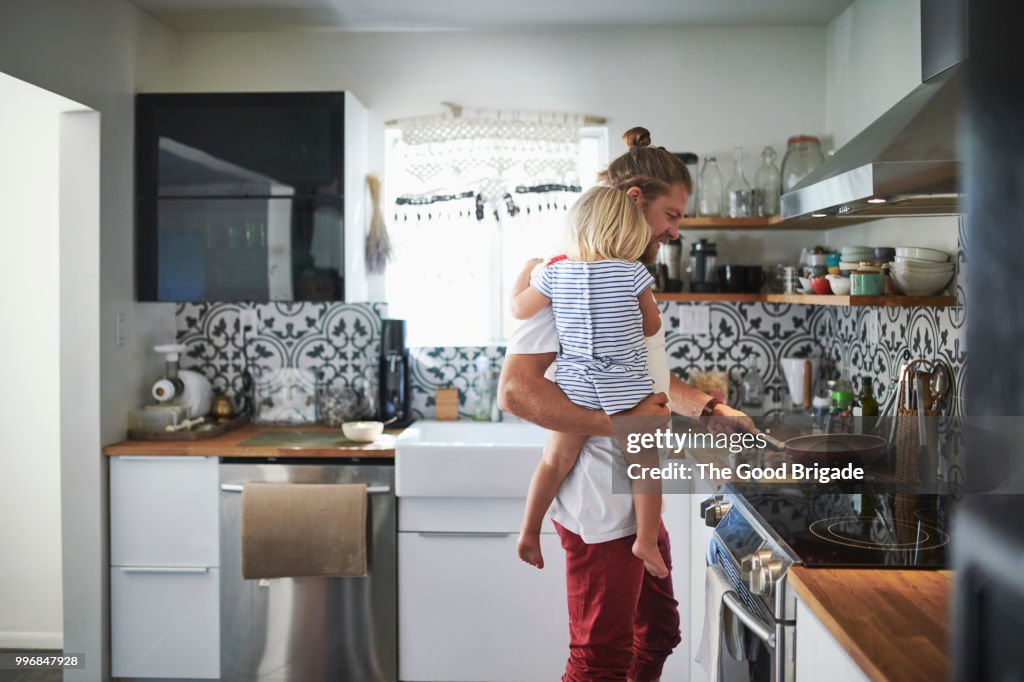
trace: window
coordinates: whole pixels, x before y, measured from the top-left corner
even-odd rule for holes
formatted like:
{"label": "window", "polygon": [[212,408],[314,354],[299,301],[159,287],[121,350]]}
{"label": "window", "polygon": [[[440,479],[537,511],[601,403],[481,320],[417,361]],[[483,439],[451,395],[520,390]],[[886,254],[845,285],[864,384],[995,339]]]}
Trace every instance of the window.
{"label": "window", "polygon": [[[509,316],[507,303],[511,284],[529,258],[553,255],[561,250],[565,210],[532,210],[499,222],[491,216],[479,221],[467,204],[454,209],[443,209],[444,217],[437,216],[429,206],[422,209],[433,217],[427,222],[396,218],[395,199],[407,193],[400,180],[404,175],[397,166],[396,144],[400,141],[400,132],[388,129],[385,188],[386,195],[385,212],[394,253],[385,275],[386,296],[389,316],[407,320],[408,342],[410,346],[453,346],[502,344],[518,322]],[[595,183],[597,173],[607,164],[607,128],[587,127],[581,130],[578,170],[584,191]],[[566,202],[571,203],[575,195],[567,195]]]}

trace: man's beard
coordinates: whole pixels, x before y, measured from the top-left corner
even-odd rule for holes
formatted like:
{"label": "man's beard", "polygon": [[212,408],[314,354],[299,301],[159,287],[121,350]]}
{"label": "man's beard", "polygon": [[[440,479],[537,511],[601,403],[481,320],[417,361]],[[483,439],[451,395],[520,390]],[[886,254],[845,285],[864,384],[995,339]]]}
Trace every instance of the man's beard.
{"label": "man's beard", "polygon": [[662,243],[656,239],[650,242],[641,257],[641,262],[646,265],[653,265],[656,261],[658,252]]}

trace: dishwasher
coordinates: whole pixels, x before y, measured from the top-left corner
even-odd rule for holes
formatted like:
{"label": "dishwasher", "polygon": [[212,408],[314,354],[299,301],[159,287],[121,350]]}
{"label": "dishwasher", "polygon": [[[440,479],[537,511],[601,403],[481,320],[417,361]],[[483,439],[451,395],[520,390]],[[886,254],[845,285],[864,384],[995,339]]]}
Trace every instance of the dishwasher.
{"label": "dishwasher", "polygon": [[[233,682],[319,682],[347,680],[394,682],[397,678],[397,608],[396,505],[393,462],[289,458],[285,463],[278,460],[224,458],[220,465],[220,538],[221,560],[220,608],[221,626],[221,680]],[[368,576],[358,578],[310,577],[245,580],[241,571],[241,493],[246,482],[339,484],[358,483],[367,484]]]}

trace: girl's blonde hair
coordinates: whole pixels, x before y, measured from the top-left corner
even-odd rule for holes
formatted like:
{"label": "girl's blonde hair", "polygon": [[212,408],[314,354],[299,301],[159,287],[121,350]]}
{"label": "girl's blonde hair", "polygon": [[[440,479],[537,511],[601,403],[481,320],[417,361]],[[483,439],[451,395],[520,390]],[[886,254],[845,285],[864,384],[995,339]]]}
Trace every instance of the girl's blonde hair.
{"label": "girl's blonde hair", "polygon": [[636,262],[644,253],[651,238],[651,231],[637,203],[624,191],[613,187],[595,186],[583,194],[570,210],[568,219],[571,235],[568,255],[573,260],[589,262],[605,259],[618,259]]}

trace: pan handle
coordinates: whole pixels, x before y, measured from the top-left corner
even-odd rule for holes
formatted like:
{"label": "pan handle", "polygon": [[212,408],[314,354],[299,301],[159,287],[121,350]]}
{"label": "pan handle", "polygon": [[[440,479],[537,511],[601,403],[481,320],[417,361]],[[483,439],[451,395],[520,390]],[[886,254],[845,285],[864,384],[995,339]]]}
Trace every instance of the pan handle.
{"label": "pan handle", "polygon": [[764,437],[765,441],[769,448],[778,451],[784,451],[785,447],[785,443],[774,437],[766,433],[762,432],[762,436]]}

